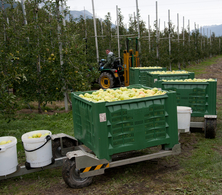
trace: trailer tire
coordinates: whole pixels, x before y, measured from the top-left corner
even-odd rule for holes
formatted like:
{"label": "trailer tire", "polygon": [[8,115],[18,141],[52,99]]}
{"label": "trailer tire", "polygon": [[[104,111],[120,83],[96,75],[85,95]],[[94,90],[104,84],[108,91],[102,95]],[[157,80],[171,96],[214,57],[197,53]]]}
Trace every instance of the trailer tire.
{"label": "trailer tire", "polygon": [[205,119],[205,125],[204,130],[205,138],[209,138],[212,139],[216,137],[216,133],[217,121],[216,119]]}
{"label": "trailer tire", "polygon": [[113,88],[114,86],[114,78],[111,74],[107,72],[103,72],[103,74],[102,72],[99,78],[99,84],[101,88],[105,89],[109,88]]}
{"label": "trailer tire", "polygon": [[[52,153],[54,158],[59,158],[64,156],[67,154],[62,155],[61,150],[61,146],[60,139],[55,139],[57,140],[53,140],[52,143]],[[67,138],[63,138],[62,141],[63,143],[63,147],[66,148],[71,147],[75,145],[72,141],[73,140],[71,140]]]}
{"label": "trailer tire", "polygon": [[62,171],[62,175],[65,182],[69,187],[74,188],[80,188],[89,186],[92,182],[93,181],[93,177],[82,178],[80,177],[78,171],[80,171],[76,169],[75,159],[74,158],[70,159],[67,158],[63,164]]}

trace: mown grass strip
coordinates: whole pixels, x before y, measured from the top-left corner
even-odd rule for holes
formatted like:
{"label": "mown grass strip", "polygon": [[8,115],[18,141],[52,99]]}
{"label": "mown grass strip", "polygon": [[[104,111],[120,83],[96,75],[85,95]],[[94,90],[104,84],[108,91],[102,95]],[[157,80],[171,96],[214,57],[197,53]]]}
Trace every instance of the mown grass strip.
{"label": "mown grass strip", "polygon": [[201,74],[206,74],[207,72],[206,73],[206,68],[211,65],[216,63],[218,59],[222,58],[222,55],[220,55],[210,58],[206,59],[206,60],[201,62],[198,64],[193,64],[193,63],[185,68],[185,70],[186,70],[190,72],[195,72],[195,76],[197,76]]}

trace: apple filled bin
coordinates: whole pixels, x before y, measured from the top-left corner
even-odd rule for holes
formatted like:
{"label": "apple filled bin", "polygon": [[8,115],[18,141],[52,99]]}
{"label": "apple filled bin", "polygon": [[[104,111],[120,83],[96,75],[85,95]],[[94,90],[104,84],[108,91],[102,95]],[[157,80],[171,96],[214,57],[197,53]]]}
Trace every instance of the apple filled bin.
{"label": "apple filled bin", "polygon": [[130,85],[135,84],[139,84],[146,85],[146,73],[148,70],[148,72],[160,70],[158,71],[166,71],[166,67],[152,66],[148,66],[150,67],[130,67],[129,71]]}
{"label": "apple filled bin", "polygon": [[17,140],[15,137],[11,136],[2,136],[4,137],[0,137],[0,176],[8,175],[16,171],[17,171],[18,160],[17,159]]}
{"label": "apple filled bin", "polygon": [[166,80],[187,79],[193,79],[195,77],[195,73],[194,72],[190,72],[183,70],[180,70],[176,71],[160,71],[146,72],[146,84],[144,85],[151,87],[158,87],[157,82],[157,81],[162,80]]}
{"label": "apple filled bin", "polygon": [[[159,95],[157,94],[153,96],[113,101],[111,100],[96,102],[80,97],[86,94],[94,94],[93,90],[87,92],[72,92],[71,94],[72,100],[74,131],[75,138],[92,150],[99,159],[104,159],[111,160],[113,154],[141,149],[161,145],[166,149],[171,149],[176,144],[178,144],[178,131],[177,118],[176,97],[176,93],[172,91]],[[138,89],[142,88],[147,90],[152,88],[141,85],[131,85],[126,88],[129,89]],[[122,88],[117,88],[115,89],[108,89],[103,91],[120,90]]]}
{"label": "apple filled bin", "polygon": [[28,168],[37,168],[46,166],[52,163],[53,161],[52,151],[51,136],[52,135],[50,131],[46,130],[38,130],[34,131],[28,132],[22,135],[22,139],[23,145],[25,152],[26,160],[26,164]]}
{"label": "apple filled bin", "polygon": [[217,87],[217,79],[199,79],[194,78],[194,79],[171,80],[161,80],[156,82],[157,87],[162,89],[165,90],[171,90],[176,92],[176,100],[177,106],[184,106],[191,107],[192,110],[191,117],[203,117],[206,115],[216,115],[216,109]]}

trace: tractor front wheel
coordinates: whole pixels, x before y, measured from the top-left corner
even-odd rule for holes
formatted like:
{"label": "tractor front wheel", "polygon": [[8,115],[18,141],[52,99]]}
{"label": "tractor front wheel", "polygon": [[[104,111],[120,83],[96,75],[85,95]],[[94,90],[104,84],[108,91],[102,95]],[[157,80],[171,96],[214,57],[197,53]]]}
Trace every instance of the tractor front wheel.
{"label": "tractor front wheel", "polygon": [[114,86],[114,80],[113,76],[109,73],[108,72],[105,72],[101,73],[101,74],[99,78],[99,84],[101,88],[105,89],[109,88],[113,88]]}

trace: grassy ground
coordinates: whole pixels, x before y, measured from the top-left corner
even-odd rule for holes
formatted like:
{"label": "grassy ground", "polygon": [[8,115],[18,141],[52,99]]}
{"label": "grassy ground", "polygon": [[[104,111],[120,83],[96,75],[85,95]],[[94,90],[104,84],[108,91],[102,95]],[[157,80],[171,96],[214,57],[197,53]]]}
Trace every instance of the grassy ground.
{"label": "grassy ground", "polygon": [[206,61],[201,62],[201,63],[188,66],[186,69],[187,70],[191,72],[195,72],[195,76],[197,76],[201,74],[207,74],[206,68],[213,64],[219,59],[222,57],[222,56],[218,56],[211,58],[206,60]]}
{"label": "grassy ground", "polygon": [[[189,134],[181,134],[180,140],[182,151],[180,155],[166,157],[134,164],[108,169],[105,174],[94,177],[93,183],[88,187],[81,189],[74,189],[67,187],[63,180],[61,172],[61,168],[56,168],[28,174],[23,176],[0,181],[0,194],[79,194],[108,194],[112,195],[119,194],[164,194],[168,195],[177,194],[194,194],[198,195],[213,194],[217,195],[222,193],[222,106],[222,94],[218,92],[217,103],[217,135],[215,139],[205,139],[203,133],[199,131],[193,131]],[[24,164],[25,160],[25,155],[20,137],[26,132],[43,129],[49,130],[54,134],[61,133],[65,133],[74,137],[72,118],[72,112],[60,113],[54,112],[50,114],[46,112],[42,115],[34,113],[20,113],[17,119],[8,123],[4,120],[0,118],[0,136],[15,136],[18,141],[17,147],[18,153],[18,160],[20,165]],[[218,56],[210,59],[199,64],[192,65],[186,68],[187,71],[195,72],[195,76],[207,75],[209,71],[208,67],[214,64],[222,63],[222,56]]]}

